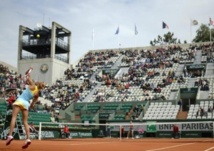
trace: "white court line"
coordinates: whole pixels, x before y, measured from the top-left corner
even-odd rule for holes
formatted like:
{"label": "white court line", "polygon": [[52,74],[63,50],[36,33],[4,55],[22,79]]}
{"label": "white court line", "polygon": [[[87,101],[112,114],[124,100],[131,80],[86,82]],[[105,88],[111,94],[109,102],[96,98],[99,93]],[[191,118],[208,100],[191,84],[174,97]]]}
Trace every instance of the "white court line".
{"label": "white court line", "polygon": [[214,149],[214,147],[212,147],[207,149],[204,151],[209,151],[213,149]]}
{"label": "white court line", "polygon": [[98,144],[111,143],[109,142],[93,142],[89,143],[91,142],[87,143],[83,142],[85,143],[80,143],[68,144],[73,146],[76,145],[93,145]]}
{"label": "white court line", "polygon": [[183,144],[171,146],[167,147],[160,148],[148,150],[145,151],[154,151],[163,150],[167,149],[174,148],[178,147],[183,146],[194,144],[196,143],[185,143],[187,144]]}
{"label": "white court line", "polygon": [[[81,142],[77,143],[65,144],[57,144],[59,143],[51,144],[52,145],[58,145],[56,146],[63,145],[63,146],[68,145],[74,146],[77,145],[75,146],[82,145],[94,145],[99,144],[112,143],[110,142],[87,142],[89,143],[85,142]],[[34,142],[34,144],[39,144],[41,143]]]}

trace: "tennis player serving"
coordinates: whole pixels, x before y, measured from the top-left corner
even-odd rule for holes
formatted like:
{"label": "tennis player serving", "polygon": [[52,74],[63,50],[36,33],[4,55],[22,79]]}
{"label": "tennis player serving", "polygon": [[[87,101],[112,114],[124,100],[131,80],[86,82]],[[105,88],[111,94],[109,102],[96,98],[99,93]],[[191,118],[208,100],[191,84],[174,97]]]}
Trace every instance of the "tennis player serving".
{"label": "tennis player serving", "polygon": [[[6,141],[6,145],[9,145],[14,138],[12,136],[15,125],[15,124],[19,111],[21,111],[23,116],[23,123],[25,128],[26,136],[26,140],[22,147],[24,149],[28,147],[31,143],[30,136],[30,132],[28,122],[28,112],[29,108],[33,108],[34,105],[38,99],[40,91],[45,87],[45,86],[44,82],[40,82],[34,83],[30,76],[30,72],[26,72],[26,77],[28,86],[22,93],[18,98],[13,104],[13,108],[11,121],[10,126],[9,134]],[[33,101],[30,103],[31,99]]]}

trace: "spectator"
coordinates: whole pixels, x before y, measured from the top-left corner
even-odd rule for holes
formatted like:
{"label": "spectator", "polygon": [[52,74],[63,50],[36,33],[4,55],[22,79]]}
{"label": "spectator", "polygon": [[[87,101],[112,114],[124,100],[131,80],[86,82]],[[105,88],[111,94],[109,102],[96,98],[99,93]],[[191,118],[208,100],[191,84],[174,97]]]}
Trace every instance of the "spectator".
{"label": "spectator", "polygon": [[108,124],[107,129],[107,137],[111,138],[111,128]]}
{"label": "spectator", "polygon": [[16,98],[15,94],[11,93],[10,94],[10,95],[7,101],[10,108],[11,106],[12,108],[12,104],[15,102]]}
{"label": "spectator", "polygon": [[65,138],[69,138],[70,137],[70,133],[69,128],[66,124],[63,129],[63,130],[65,137]]}
{"label": "spectator", "polygon": [[134,109],[132,110],[137,113],[138,113],[139,109],[138,105],[135,105]]}
{"label": "spectator", "polygon": [[198,117],[200,113],[200,109],[198,109],[198,111],[196,113],[196,119]]}
{"label": "spectator", "polygon": [[209,106],[208,111],[209,112],[213,112],[213,110],[212,106]]}
{"label": "spectator", "polygon": [[179,107],[179,110],[182,111],[182,99],[179,99],[178,103]]}
{"label": "spectator", "polygon": [[173,126],[173,137],[174,139],[179,138],[179,129],[177,125],[175,123]]}
{"label": "spectator", "polygon": [[30,132],[33,133],[37,134],[38,136],[38,132],[35,127],[32,121],[29,125]]}
{"label": "spectator", "polygon": [[204,110],[201,106],[200,109],[200,114],[201,118],[202,118],[204,114]]}

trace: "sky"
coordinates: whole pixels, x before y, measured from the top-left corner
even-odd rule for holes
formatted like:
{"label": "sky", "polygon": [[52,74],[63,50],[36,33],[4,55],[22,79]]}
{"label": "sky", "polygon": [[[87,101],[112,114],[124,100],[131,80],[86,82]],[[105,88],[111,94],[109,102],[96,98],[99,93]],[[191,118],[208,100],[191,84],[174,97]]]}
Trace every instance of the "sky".
{"label": "sky", "polygon": [[[50,26],[52,21],[55,21],[72,32],[71,45],[71,54],[70,56],[71,64],[76,62],[86,53],[90,50],[120,48],[149,46],[151,41],[159,35],[164,36],[162,35],[168,32],[173,32],[175,37],[181,40],[182,44],[185,39],[188,43],[195,37],[196,31],[202,23],[208,25],[210,16],[214,21],[214,0],[0,0],[0,60],[9,64],[17,68],[18,36],[19,24],[29,28],[34,29],[38,23],[48,27]],[[197,20],[199,24],[196,26],[191,26],[191,20]],[[169,29],[162,29],[162,24],[163,20],[169,27]],[[115,35],[115,33],[119,26],[119,33]],[[135,25],[138,33],[139,34],[135,35]]]}

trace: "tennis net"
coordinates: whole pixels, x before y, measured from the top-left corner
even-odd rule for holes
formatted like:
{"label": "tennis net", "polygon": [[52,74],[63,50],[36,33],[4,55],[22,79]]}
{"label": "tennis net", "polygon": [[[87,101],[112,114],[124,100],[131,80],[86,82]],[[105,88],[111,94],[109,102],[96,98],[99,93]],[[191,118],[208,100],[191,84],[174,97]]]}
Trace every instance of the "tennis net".
{"label": "tennis net", "polygon": [[[129,122],[114,122],[103,124],[95,123],[91,123],[87,122],[81,123],[58,123],[44,122],[40,122],[39,129],[39,140],[51,138],[59,138],[57,139],[66,138],[120,138],[118,139],[127,138],[146,138],[150,137],[165,138],[201,138],[205,137],[209,138],[213,138],[214,132],[213,121],[189,121],[181,122],[177,121],[169,122],[163,122],[153,121],[141,122],[137,121]],[[64,127],[67,126],[69,130],[65,133]]]}

